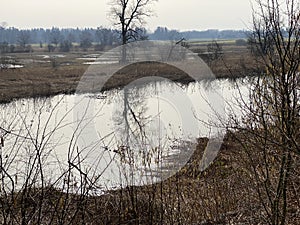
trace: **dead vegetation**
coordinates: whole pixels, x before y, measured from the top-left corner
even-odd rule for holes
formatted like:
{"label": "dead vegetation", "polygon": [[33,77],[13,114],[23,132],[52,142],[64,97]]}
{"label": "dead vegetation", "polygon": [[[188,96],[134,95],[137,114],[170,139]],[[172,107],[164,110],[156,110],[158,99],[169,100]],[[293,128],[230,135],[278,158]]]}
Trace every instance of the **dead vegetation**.
{"label": "dead vegetation", "polygon": [[[199,172],[199,162],[208,139],[201,137],[198,141],[197,149],[188,164],[172,177],[160,183],[142,187],[128,186],[116,191],[109,191],[99,196],[80,194],[73,194],[48,187],[42,190],[35,188],[27,189],[1,199],[1,222],[5,224],[268,224],[264,210],[256,191],[257,185],[253,180],[253,174],[246,153],[234,134],[226,136],[219,155],[212,165],[204,172]],[[296,224],[300,223],[298,186],[294,186],[288,197],[291,204],[287,216],[288,224]],[[300,177],[295,167],[292,183],[299,184]],[[271,175],[276,176],[276,164],[270,166]],[[258,157],[255,163],[258,166],[262,159]]]}
{"label": "dead vegetation", "polygon": [[[66,55],[64,58],[51,58],[51,62],[43,63],[38,60],[31,60],[37,56],[31,54],[29,55],[24,53],[14,56],[20,61],[28,62],[24,68],[0,70],[0,87],[1,91],[0,98],[0,103],[9,102],[14,99],[27,97],[48,96],[64,93],[74,93],[79,82],[84,73],[88,69],[88,65],[83,65],[81,60],[76,59],[81,56],[79,53]],[[216,78],[235,78],[259,74],[260,70],[258,68],[257,63],[251,55],[246,46],[240,47],[233,45],[223,47],[224,53],[221,57],[215,60],[208,61],[202,53],[206,47],[192,46],[189,48],[196,53],[208,63]],[[193,79],[180,70],[166,64],[156,63],[147,63],[133,64],[121,70],[111,78],[105,85],[104,90],[120,87],[136,79],[148,76],[161,76],[174,81],[185,83],[193,81]]]}

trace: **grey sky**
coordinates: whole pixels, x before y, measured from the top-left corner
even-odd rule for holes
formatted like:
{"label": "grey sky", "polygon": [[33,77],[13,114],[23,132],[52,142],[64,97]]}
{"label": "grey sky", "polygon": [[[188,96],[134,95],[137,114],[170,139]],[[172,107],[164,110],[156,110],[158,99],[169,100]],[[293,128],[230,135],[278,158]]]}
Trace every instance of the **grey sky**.
{"label": "grey sky", "polygon": [[[22,28],[43,27],[48,28],[53,26],[60,27],[93,27],[104,26],[109,27],[112,25],[108,18],[109,6],[108,4],[109,0],[1,0],[1,5],[0,22],[4,21],[8,23],[8,26],[12,26]],[[211,28],[214,29],[246,29],[251,19],[251,11],[250,0],[165,0],[160,0],[153,6],[156,16],[148,19],[146,27],[153,30],[158,26],[166,26],[170,28],[184,30],[202,30]]]}

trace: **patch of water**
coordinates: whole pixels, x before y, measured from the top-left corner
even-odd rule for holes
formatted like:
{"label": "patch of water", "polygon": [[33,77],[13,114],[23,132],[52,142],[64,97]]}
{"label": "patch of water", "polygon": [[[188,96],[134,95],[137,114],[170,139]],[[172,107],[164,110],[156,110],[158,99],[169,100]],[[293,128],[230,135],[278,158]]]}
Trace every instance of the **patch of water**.
{"label": "patch of water", "polygon": [[[175,173],[185,164],[195,149],[195,139],[202,136],[210,137],[218,134],[219,130],[214,125],[221,119],[226,121],[227,115],[214,115],[218,111],[215,107],[223,107],[224,102],[233,100],[238,93],[231,82],[227,80],[217,80],[207,83],[203,82],[190,84],[185,86],[166,81],[155,82],[120,90],[113,90],[102,93],[69,95],[60,95],[48,98],[36,99],[21,99],[9,104],[1,105],[0,127],[4,128],[2,135],[6,144],[1,150],[4,168],[14,177],[18,177],[18,183],[22,184],[24,175],[34,163],[35,154],[38,148],[42,155],[44,173],[48,180],[55,180],[64,173],[73,165],[74,175],[74,180],[80,179],[80,175],[76,168],[80,167],[91,179],[98,177],[94,184],[100,189],[109,189],[123,185],[142,185],[159,181]],[[247,92],[247,85],[242,85],[241,92]]]}
{"label": "patch of water", "polygon": [[38,57],[42,57],[43,59],[56,58],[63,58],[67,56],[63,54],[54,54],[52,55],[37,55]]}
{"label": "patch of water", "polygon": [[24,66],[25,65],[11,64],[0,64],[0,69],[12,69],[23,68]]}
{"label": "patch of water", "polygon": [[85,62],[82,64],[87,65],[96,65],[111,64],[115,64],[120,62],[118,61],[94,61],[92,62]]}

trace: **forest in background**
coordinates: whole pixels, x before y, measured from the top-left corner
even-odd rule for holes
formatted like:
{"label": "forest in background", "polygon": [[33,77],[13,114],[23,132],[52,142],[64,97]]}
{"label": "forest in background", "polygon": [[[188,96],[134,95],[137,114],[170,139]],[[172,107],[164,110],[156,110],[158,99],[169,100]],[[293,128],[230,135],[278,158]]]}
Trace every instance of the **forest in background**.
{"label": "forest in background", "polygon": [[[67,46],[73,43],[79,43],[88,47],[93,43],[95,43],[101,46],[107,46],[118,45],[121,41],[119,31],[115,29],[99,27],[97,28],[92,28],[78,29],[80,28],[61,29],[56,27],[50,28],[52,29],[37,28],[25,30],[12,27],[6,28],[0,26],[0,43],[1,47],[0,51],[3,53],[25,50],[28,45],[38,44],[42,47],[44,45],[63,46]],[[171,30],[165,27],[157,27],[155,31],[151,33],[142,28],[136,28],[135,30],[143,39],[156,40],[178,40],[183,38],[187,40],[198,39],[240,39],[248,37],[248,32],[241,30],[221,30],[211,29],[203,31],[186,31],[182,32],[175,30]],[[17,50],[17,46],[21,47],[21,49]]]}

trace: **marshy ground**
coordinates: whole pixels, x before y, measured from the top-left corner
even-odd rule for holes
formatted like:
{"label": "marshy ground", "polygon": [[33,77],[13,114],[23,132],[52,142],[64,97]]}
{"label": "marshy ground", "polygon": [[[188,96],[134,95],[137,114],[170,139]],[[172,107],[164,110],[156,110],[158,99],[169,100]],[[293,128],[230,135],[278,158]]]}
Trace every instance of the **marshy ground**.
{"label": "marshy ground", "polygon": [[[122,187],[118,190],[110,190],[99,196],[86,194],[85,186],[75,194],[55,189],[55,185],[49,184],[45,189],[39,189],[31,186],[12,195],[6,192],[0,199],[2,207],[0,221],[7,224],[11,221],[36,224],[196,224],[263,224],[261,218],[265,217],[263,208],[251,172],[251,165],[247,160],[247,155],[242,151],[243,135],[235,134],[228,134],[225,138],[220,151],[217,157],[207,170],[199,171],[199,165],[208,139],[203,137],[198,139],[196,150],[187,164],[173,176],[159,183],[142,187],[132,186]],[[19,98],[56,95],[62,93],[74,93],[82,76],[89,66],[85,62],[91,62],[95,54],[102,54],[91,50],[87,52],[53,53],[46,53],[38,49],[32,53],[10,54],[4,56],[14,59],[17,64],[25,65],[23,68],[9,69],[1,69],[0,74],[0,102],[9,102]],[[261,68],[246,46],[236,46],[234,42],[224,42],[222,46],[222,54],[216,59],[210,59],[207,53],[207,42],[190,42],[190,50],[198,54],[209,66],[217,78],[226,78],[231,79],[258,74]],[[157,63],[138,63],[124,68],[111,77],[105,85],[104,90],[122,87],[130,82],[142,77],[151,76],[161,76],[177,82],[186,83],[194,80],[180,70],[165,64]],[[295,186],[294,193],[287,197],[292,202],[288,216],[290,224],[299,224],[299,188]],[[293,182],[298,183],[300,175],[295,172]],[[270,169],[272,175],[276,176],[276,170]]]}
{"label": "marshy ground", "polygon": [[[91,50],[87,52],[75,52],[63,53],[57,52],[51,53],[45,52],[37,48],[33,53],[16,53],[3,55],[2,58],[8,58],[16,63],[24,66],[23,68],[5,69],[0,69],[0,102],[8,102],[18,98],[55,95],[62,93],[74,93],[79,82],[84,73],[89,67],[88,63],[92,63],[94,58],[101,55],[102,53]],[[205,61],[217,78],[236,78],[251,75],[258,73],[258,65],[247,46],[236,46],[234,42],[225,42],[217,59],[211,59],[207,51],[207,42],[191,42],[189,49],[198,54]],[[165,64],[157,63],[142,63],[137,65],[131,65],[123,69],[109,79],[102,90],[105,90],[120,87],[136,79],[147,76],[161,76],[176,81],[184,83],[194,80],[178,69]]]}

